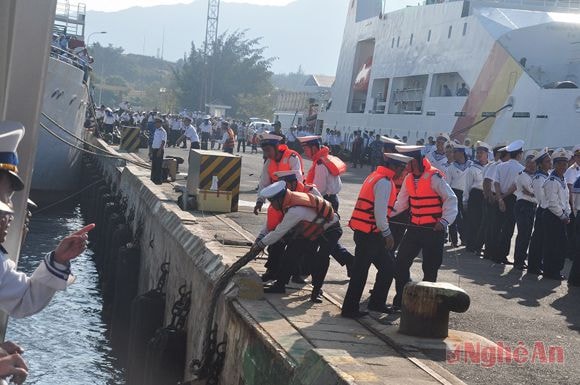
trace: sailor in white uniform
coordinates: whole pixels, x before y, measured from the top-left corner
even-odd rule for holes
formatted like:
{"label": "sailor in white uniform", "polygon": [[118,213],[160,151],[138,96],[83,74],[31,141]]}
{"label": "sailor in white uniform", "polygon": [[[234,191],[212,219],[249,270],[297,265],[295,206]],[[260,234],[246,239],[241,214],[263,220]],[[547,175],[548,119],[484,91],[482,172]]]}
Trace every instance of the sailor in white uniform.
{"label": "sailor in white uniform", "polygon": [[530,150],[525,155],[525,169],[520,172],[515,180],[516,186],[516,202],[514,207],[517,230],[514,255],[514,266],[516,269],[523,270],[527,268],[526,261],[528,256],[527,254],[532,232],[537,202],[533,189],[533,177],[537,170],[536,160],[538,156],[538,152],[534,150]]}
{"label": "sailor in white uniform", "polygon": [[539,151],[536,157],[537,170],[532,180],[532,188],[537,202],[537,206],[535,214],[534,227],[530,242],[528,254],[528,274],[542,275],[542,270],[543,237],[544,239],[543,228],[543,214],[547,207],[547,202],[544,194],[543,185],[549,177],[549,173],[552,167],[552,160],[547,147]]}
{"label": "sailor in white uniform", "polygon": [[439,133],[436,138],[436,143],[433,151],[429,152],[426,156],[427,159],[431,164],[434,167],[445,173],[447,166],[448,161],[445,150],[446,144],[450,142],[450,138],[448,134],[444,133]]}
{"label": "sailor in white uniform", "polygon": [[82,253],[86,247],[87,234],[95,225],[90,225],[62,240],[56,250],[46,255],[38,267],[30,277],[21,272],[17,272],[14,262],[8,259],[7,252],[1,245],[4,241],[13,215],[11,198],[14,192],[22,190],[24,185],[18,174],[18,158],[16,154],[16,149],[24,134],[24,130],[21,125],[5,125],[0,126],[0,202],[2,202],[0,209],[0,308],[14,318],[22,318],[35,314],[47,306],[56,291],[64,290],[74,280],[70,268],[70,261]]}
{"label": "sailor in white uniform", "polygon": [[453,247],[457,247],[459,243],[459,236],[463,245],[466,243],[464,231],[464,217],[463,196],[465,185],[467,169],[471,166],[472,162],[473,161],[467,160],[466,150],[466,146],[456,143],[453,148],[454,156],[454,162],[451,163],[447,169],[447,181],[450,186],[457,197],[458,201],[458,213],[454,222],[450,225],[449,232],[450,239]]}
{"label": "sailor in white uniform", "polygon": [[547,207],[543,214],[544,241],[543,250],[543,277],[549,279],[562,280],[566,278],[560,273],[564,266],[565,254],[567,246],[567,240],[566,227],[570,221],[571,208],[569,200],[570,196],[569,190],[564,178],[564,174],[568,166],[570,155],[565,149],[559,148],[552,154],[554,170],[546,181],[543,186]]}
{"label": "sailor in white uniform", "polygon": [[491,149],[490,145],[479,140],[476,144],[476,150],[475,159],[466,171],[465,178],[465,187],[463,191],[463,204],[467,219],[465,231],[466,241],[466,250],[474,253],[479,254],[483,246],[485,229],[485,204],[483,190],[483,171],[488,162],[488,156]]}

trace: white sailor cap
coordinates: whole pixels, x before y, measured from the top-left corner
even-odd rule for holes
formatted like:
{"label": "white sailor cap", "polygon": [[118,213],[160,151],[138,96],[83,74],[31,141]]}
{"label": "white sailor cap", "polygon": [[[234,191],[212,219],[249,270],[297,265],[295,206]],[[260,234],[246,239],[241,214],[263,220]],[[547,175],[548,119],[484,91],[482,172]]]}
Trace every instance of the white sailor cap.
{"label": "white sailor cap", "polygon": [[266,187],[260,191],[260,196],[267,199],[271,200],[276,199],[283,196],[286,192],[286,183],[283,181],[278,181]]}
{"label": "white sailor cap", "polygon": [[470,138],[465,138],[464,143],[464,145],[468,146],[471,145],[472,142]]}
{"label": "white sailor cap", "polygon": [[274,145],[278,145],[283,138],[281,136],[269,133],[265,133],[261,134],[259,138],[260,138],[261,146]]}
{"label": "white sailor cap", "polygon": [[572,151],[574,155],[580,155],[580,144],[578,144],[573,147]]}
{"label": "white sailor cap", "polygon": [[10,206],[9,206],[5,203],[1,201],[0,202],[0,213],[6,213],[10,214],[14,213],[14,212]]}
{"label": "white sailor cap", "polygon": [[204,115],[202,119],[204,120],[208,120],[212,118],[211,117],[210,115]]}
{"label": "white sailor cap", "polygon": [[296,181],[298,176],[299,171],[295,170],[290,170],[286,171],[278,171],[274,172],[274,175],[281,180],[288,181]]}
{"label": "white sailor cap", "polygon": [[406,165],[407,163],[413,159],[412,157],[397,153],[385,153],[384,156],[389,163],[393,162],[396,163]]}
{"label": "white sailor cap", "polygon": [[525,143],[523,140],[519,139],[512,142],[508,145],[506,147],[506,151],[511,152],[521,151],[522,150]]}
{"label": "white sailor cap", "polygon": [[536,156],[534,160],[537,162],[535,163],[540,163],[545,157],[550,155],[549,150],[547,147],[536,151]]}
{"label": "white sailor cap", "polygon": [[406,143],[394,138],[392,138],[385,136],[380,136],[380,140],[384,143],[388,145],[395,145],[393,146],[402,145],[406,145]]}
{"label": "white sailor cap", "polygon": [[301,145],[306,145],[315,144],[319,145],[322,143],[322,139],[321,136],[311,135],[313,136],[307,136],[299,137],[297,138]]}
{"label": "white sailor cap", "polygon": [[482,149],[488,151],[488,152],[491,151],[492,148],[491,147],[488,143],[481,141],[477,141],[476,144],[476,149]]}
{"label": "white sailor cap", "polygon": [[461,151],[465,152],[465,149],[468,147],[455,140],[454,139],[451,143],[452,147],[453,147],[454,151]]}
{"label": "white sailor cap", "polygon": [[398,152],[405,155],[410,157],[419,159],[423,157],[422,152],[424,150],[425,146],[412,145],[397,145],[395,148]]}
{"label": "white sailor cap", "polygon": [[552,154],[552,158],[553,162],[561,161],[565,161],[567,162],[569,161],[571,157],[569,152],[563,148],[557,148]]}
{"label": "white sailor cap", "polygon": [[538,155],[538,151],[534,150],[528,150],[525,154],[524,158],[525,158],[526,161],[534,161],[537,159]]}
{"label": "white sailor cap", "polygon": [[1,123],[0,124],[0,170],[4,170],[10,175],[13,189],[16,191],[20,191],[24,188],[24,184],[18,174],[18,166],[19,162],[17,154],[17,148],[25,133],[24,127],[21,123],[10,121],[6,121]]}
{"label": "white sailor cap", "polygon": [[450,137],[449,134],[445,133],[440,133],[436,135],[436,140],[443,139],[447,142],[450,141]]}

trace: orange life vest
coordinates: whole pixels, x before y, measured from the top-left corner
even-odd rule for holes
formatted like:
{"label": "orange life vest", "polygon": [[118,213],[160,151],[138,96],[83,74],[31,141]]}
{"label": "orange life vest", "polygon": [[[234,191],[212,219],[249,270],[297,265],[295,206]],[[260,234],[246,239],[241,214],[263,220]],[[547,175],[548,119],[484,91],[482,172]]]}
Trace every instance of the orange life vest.
{"label": "orange life vest", "polygon": [[230,128],[227,128],[227,134],[228,136],[226,140],[223,145],[223,147],[224,149],[229,148],[234,148],[235,144],[235,135],[234,131]]}
{"label": "orange life vest", "polygon": [[312,161],[313,163],[307,175],[306,180],[307,183],[311,184],[314,182],[316,165],[323,164],[327,168],[331,175],[335,176],[339,176],[345,173],[347,169],[346,164],[339,158],[329,154],[329,148],[323,145],[318,152],[314,155]]}
{"label": "orange life vest", "polygon": [[411,217],[411,222],[416,225],[436,224],[442,216],[442,198],[432,189],[432,178],[437,175],[437,177],[443,177],[440,171],[432,166],[427,159],[423,159],[424,171],[420,178],[415,182],[414,174],[410,173],[406,178],[405,183],[409,196],[409,201]]}
{"label": "orange life vest", "polygon": [[282,212],[285,213],[292,207],[296,207],[298,206],[312,208],[316,213],[316,217],[313,222],[305,221],[301,221],[298,226],[298,234],[307,239],[312,240],[316,240],[324,231],[324,225],[332,220],[334,212],[330,203],[320,197],[315,196],[311,194],[298,192],[287,191],[282,204]]}
{"label": "orange life vest", "polygon": [[282,158],[277,162],[274,160],[270,159],[268,167],[268,171],[270,178],[272,182],[278,182],[278,177],[274,174],[279,171],[288,171],[292,170],[290,163],[290,159],[296,156],[300,163],[300,171],[303,175],[303,163],[301,158],[299,154],[295,151],[290,149],[285,145],[278,145],[278,151],[282,152]]}
{"label": "orange life vest", "polygon": [[[267,213],[267,231],[273,231],[282,221],[284,216],[284,212],[274,209],[272,205],[269,205]],[[310,193],[314,187],[313,185],[304,184],[298,181],[297,186],[295,192]]]}
{"label": "orange life vest", "polygon": [[388,200],[388,210],[387,217],[389,216],[394,206],[398,192],[393,179],[395,173],[386,167],[380,166],[376,170],[367,177],[363,184],[360,192],[351,218],[349,222],[349,228],[366,233],[380,232],[376,224],[376,219],[374,213],[374,205],[375,199],[374,188],[377,183],[384,178],[387,178],[391,185],[391,191]]}

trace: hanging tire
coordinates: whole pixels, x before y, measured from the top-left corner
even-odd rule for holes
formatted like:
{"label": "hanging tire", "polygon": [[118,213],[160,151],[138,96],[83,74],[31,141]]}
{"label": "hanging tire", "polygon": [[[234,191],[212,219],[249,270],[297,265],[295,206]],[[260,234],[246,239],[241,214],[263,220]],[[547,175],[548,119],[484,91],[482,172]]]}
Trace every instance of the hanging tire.
{"label": "hanging tire", "polygon": [[145,369],[145,378],[144,385],[173,385],[183,380],[184,370],[186,363],[186,333],[181,330],[177,330],[169,328],[162,328],[157,330],[154,337],[150,340],[147,346],[147,355]]}

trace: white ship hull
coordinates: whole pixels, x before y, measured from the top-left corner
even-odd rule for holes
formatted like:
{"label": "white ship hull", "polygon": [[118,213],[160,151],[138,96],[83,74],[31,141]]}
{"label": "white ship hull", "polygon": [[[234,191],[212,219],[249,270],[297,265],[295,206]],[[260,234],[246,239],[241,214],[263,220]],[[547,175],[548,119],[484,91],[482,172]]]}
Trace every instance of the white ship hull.
{"label": "white ship hull", "polygon": [[[580,89],[559,89],[546,87],[551,82],[572,81],[580,85],[580,15],[575,13],[560,13],[532,6],[526,7],[527,0],[518,3],[518,9],[502,8],[502,1],[488,2],[474,0],[470,2],[459,1],[411,7],[380,16],[380,0],[356,0],[349,10],[335,83],[332,89],[332,103],[329,109],[320,113],[324,128],[339,129],[347,136],[356,130],[365,130],[392,136],[407,137],[410,144],[441,132],[448,132],[458,139],[484,140],[492,145],[521,138],[525,140],[528,148],[571,146],[580,139]],[[456,96],[463,82],[470,93],[464,96]],[[478,121],[490,115],[483,123]]]}
{"label": "white ship hull", "polygon": [[[83,82],[84,71],[72,65],[51,57],[48,64],[48,70],[42,112],[79,138],[83,136],[83,127],[88,97],[88,87]],[[59,196],[78,189],[80,177],[80,152],[52,136],[41,127],[38,144],[32,183],[32,198],[42,201],[54,200]],[[41,123],[47,127],[61,138],[78,146],[83,146],[79,141],[60,129],[45,116],[41,116]]]}

